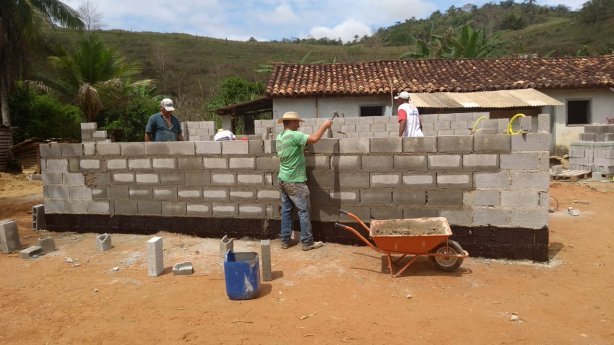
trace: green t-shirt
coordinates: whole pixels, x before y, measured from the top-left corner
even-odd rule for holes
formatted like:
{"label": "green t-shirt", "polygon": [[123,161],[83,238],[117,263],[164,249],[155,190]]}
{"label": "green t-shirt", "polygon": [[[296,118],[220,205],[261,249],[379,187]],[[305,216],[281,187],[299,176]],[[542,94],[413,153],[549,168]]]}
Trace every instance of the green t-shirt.
{"label": "green t-shirt", "polygon": [[304,182],[307,180],[306,173],[306,166],[304,154],[304,149],[309,135],[298,131],[286,130],[279,134],[276,139],[276,148],[278,156],[280,160],[280,167],[278,177],[279,180],[286,182]]}

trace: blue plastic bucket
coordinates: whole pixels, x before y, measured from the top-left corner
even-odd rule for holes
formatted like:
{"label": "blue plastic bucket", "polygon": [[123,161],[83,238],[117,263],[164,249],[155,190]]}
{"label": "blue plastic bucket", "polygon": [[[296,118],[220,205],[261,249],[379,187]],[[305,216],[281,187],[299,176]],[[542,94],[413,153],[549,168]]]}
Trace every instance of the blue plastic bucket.
{"label": "blue plastic bucket", "polygon": [[224,269],[227,295],[232,300],[239,300],[252,299],[258,296],[260,288],[259,258],[257,252],[234,252],[230,250],[225,254]]}

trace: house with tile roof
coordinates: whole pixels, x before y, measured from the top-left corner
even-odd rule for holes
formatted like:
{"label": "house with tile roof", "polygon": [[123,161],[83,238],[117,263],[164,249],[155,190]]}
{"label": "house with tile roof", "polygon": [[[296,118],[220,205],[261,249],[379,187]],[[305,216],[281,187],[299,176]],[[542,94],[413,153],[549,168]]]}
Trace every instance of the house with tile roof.
{"label": "house with tile roof", "polygon": [[[397,114],[392,95],[402,91],[408,91],[422,114],[488,111],[492,118],[511,117],[519,112],[528,115],[547,113],[551,115],[551,132],[553,136],[553,144],[568,146],[571,141],[575,141],[584,130],[584,125],[606,123],[609,117],[614,118],[614,55],[590,57],[518,58],[484,59],[449,59],[384,61],[326,64],[276,64],[267,85],[266,95],[272,102],[273,118],[279,118],[287,111],[297,111],[304,117],[329,118],[333,112],[350,116],[392,116]],[[530,97],[513,95],[513,90],[534,89]]]}

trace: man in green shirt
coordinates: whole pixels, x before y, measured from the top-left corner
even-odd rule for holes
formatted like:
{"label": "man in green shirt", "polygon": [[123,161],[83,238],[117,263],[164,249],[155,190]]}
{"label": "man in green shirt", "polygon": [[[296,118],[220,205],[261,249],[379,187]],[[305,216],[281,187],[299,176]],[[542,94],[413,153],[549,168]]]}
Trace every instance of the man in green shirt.
{"label": "man in green shirt", "polygon": [[298,131],[302,120],[297,112],[287,112],[277,122],[284,125],[284,131],[276,137],[276,149],[280,162],[278,180],[281,197],[281,231],[280,236],[282,249],[286,249],[295,244],[291,241],[292,227],[292,208],[297,207],[301,232],[300,239],[304,251],[322,247],[322,241],[314,242],[313,237],[310,216],[310,196],[307,184],[306,169],[304,151],[306,144],[313,144],[319,141],[326,130],[332,126],[332,120],[324,121],[319,129],[310,135]]}

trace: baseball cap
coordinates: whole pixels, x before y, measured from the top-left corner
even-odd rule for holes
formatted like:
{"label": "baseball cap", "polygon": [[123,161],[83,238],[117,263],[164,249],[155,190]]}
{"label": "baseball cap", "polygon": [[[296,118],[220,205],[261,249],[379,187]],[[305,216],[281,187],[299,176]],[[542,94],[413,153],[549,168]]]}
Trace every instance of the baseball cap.
{"label": "baseball cap", "polygon": [[162,107],[167,111],[173,111],[175,110],[172,99],[166,98],[161,101],[161,107]]}
{"label": "baseball cap", "polygon": [[399,98],[407,100],[410,99],[410,95],[409,92],[403,91],[398,94],[398,95],[393,98],[395,99],[399,99]]}

